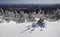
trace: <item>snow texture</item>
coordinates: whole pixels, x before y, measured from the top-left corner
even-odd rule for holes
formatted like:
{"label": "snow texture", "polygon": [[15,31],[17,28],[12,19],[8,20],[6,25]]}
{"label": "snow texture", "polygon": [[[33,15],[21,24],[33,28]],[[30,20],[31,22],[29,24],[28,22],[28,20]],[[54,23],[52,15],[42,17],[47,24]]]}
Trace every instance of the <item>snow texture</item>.
{"label": "snow texture", "polygon": [[[29,32],[31,31],[25,31],[23,34],[20,32],[24,30],[26,26],[32,25],[32,22],[31,22],[19,23],[16,24],[16,22],[10,21],[9,23],[5,23],[5,22],[0,24],[0,37],[60,37],[60,20],[52,22],[50,22],[46,20],[45,20],[47,25],[46,26],[43,30],[44,31],[40,31],[40,28],[39,27],[34,29],[34,31],[30,34]],[[33,22],[33,23],[37,23],[35,22]]]}

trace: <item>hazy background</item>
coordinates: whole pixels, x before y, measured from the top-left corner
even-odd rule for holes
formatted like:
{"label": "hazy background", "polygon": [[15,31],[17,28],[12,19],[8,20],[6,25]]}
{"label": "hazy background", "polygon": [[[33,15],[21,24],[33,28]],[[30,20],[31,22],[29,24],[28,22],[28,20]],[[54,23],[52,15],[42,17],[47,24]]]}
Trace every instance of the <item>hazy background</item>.
{"label": "hazy background", "polygon": [[60,0],[0,0],[0,4],[60,4]]}

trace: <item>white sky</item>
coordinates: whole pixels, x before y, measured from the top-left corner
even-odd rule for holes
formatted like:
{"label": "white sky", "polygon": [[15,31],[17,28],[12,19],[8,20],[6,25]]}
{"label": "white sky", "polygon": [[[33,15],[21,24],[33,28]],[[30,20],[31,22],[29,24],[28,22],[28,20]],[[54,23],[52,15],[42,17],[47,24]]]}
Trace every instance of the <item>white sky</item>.
{"label": "white sky", "polygon": [[60,0],[0,0],[0,4],[60,4]]}

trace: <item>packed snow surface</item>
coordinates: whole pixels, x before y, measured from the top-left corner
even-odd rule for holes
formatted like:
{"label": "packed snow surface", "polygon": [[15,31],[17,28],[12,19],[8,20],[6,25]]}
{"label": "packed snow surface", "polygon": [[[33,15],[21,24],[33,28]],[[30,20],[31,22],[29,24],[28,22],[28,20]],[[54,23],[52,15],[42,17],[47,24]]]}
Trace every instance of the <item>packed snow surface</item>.
{"label": "packed snow surface", "polygon": [[52,22],[47,21],[45,20],[47,25],[46,26],[43,30],[44,31],[40,31],[40,28],[35,28],[35,29],[32,33],[28,33],[31,32],[29,30],[24,32],[25,33],[19,33],[24,30],[26,26],[30,25],[34,22],[28,22],[22,23],[18,23],[11,21],[9,23],[5,23],[5,22],[0,24],[0,37],[60,37],[60,20]]}

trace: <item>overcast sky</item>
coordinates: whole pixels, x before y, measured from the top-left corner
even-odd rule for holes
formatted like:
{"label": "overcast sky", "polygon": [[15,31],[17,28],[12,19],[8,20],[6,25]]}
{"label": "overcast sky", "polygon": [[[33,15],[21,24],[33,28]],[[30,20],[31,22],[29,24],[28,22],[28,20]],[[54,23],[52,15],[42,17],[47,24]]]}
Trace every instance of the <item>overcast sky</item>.
{"label": "overcast sky", "polygon": [[0,4],[60,4],[60,0],[0,0]]}

